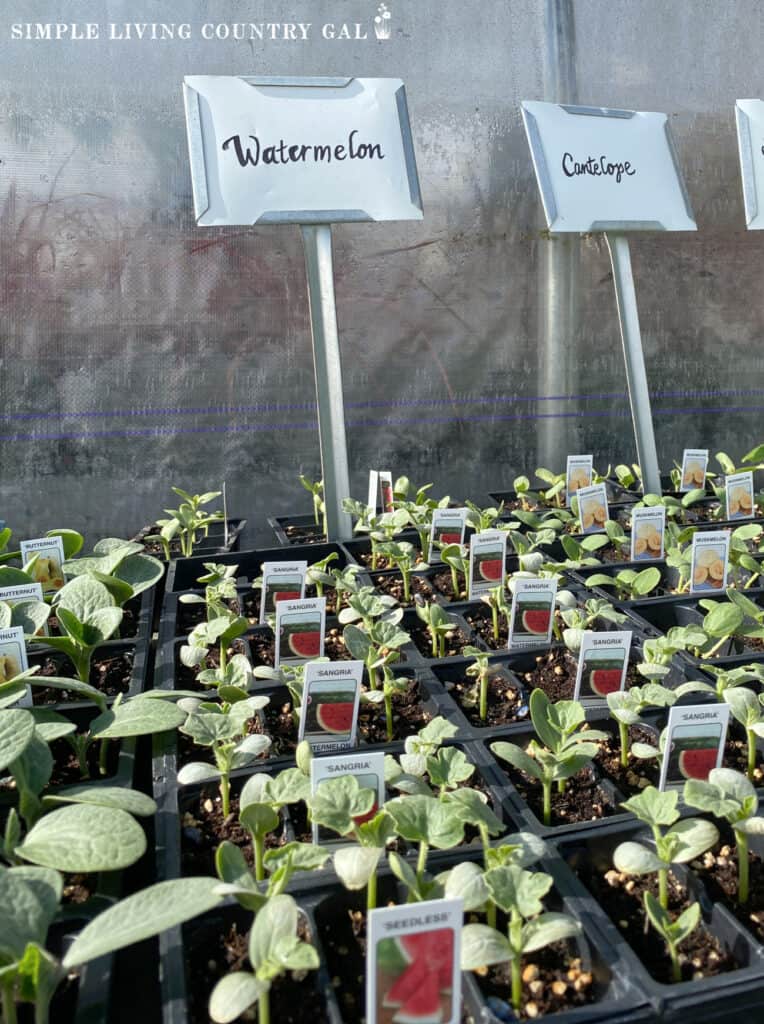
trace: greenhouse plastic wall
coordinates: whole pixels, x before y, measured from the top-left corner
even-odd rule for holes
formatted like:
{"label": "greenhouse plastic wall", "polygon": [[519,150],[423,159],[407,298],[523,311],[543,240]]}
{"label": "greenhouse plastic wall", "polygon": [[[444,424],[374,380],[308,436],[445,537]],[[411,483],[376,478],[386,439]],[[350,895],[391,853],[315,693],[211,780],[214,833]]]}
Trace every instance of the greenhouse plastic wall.
{"label": "greenhouse plastic wall", "polygon": [[[593,452],[598,469],[635,456],[609,259],[601,237],[552,241],[546,233],[519,109],[522,99],[566,100],[668,113],[699,228],[698,233],[634,237],[632,251],[659,456],[664,471],[685,447],[722,448],[737,457],[760,440],[764,389],[762,350],[764,237],[745,231],[733,112],[735,98],[761,96],[759,40],[764,32],[764,10],[756,0],[548,0],[388,0],[390,39],[375,38],[376,3],[359,0],[293,0],[289,3],[128,0],[5,4],[0,21],[0,142],[1,464],[0,517],[30,533],[63,524],[96,534],[125,534],[154,518],[171,499],[170,483],[201,491],[227,480],[230,512],[262,522],[266,513],[309,509],[296,474],[320,472],[304,261],[299,231],[292,227],[198,229],[194,223],[181,90],[183,74],[395,75],[405,80],[425,208],[423,223],[342,225],[333,232],[352,491],[363,497],[369,467],[389,468],[456,496],[481,498],[541,464],[562,470],[566,453]],[[96,24],[98,39],[25,40],[29,23]],[[174,39],[136,38],[135,22],[173,25]],[[264,23],[263,40],[248,28]]]}

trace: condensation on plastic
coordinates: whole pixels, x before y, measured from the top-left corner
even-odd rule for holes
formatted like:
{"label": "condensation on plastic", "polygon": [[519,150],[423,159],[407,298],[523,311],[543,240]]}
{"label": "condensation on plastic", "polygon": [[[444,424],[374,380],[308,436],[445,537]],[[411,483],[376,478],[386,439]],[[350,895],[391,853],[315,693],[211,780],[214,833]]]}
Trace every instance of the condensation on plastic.
{"label": "condensation on plastic", "polygon": [[[303,253],[297,228],[199,229],[194,224],[181,92],[183,74],[393,75],[405,79],[425,208],[424,222],[336,227],[336,276],[352,488],[363,497],[369,466],[388,468],[453,495],[482,497],[544,461],[561,470],[566,453],[594,452],[597,467],[633,458],[634,450],[610,267],[602,239],[578,239],[577,299],[563,323],[563,349],[550,347],[542,310],[549,283],[547,239],[518,105],[522,99],[550,98],[546,15],[553,1],[401,0],[391,3],[392,37],[378,42],[372,33],[376,4],[352,0],[297,0],[276,15],[273,3],[170,3],[81,0],[74,6],[39,0],[32,15],[14,7],[0,23],[0,464],[0,517],[27,535],[60,524],[84,529],[90,538],[135,530],[171,502],[170,483],[205,490],[227,479],[229,511],[264,524],[264,514],[310,508],[296,475],[320,473]],[[735,98],[760,95],[759,52],[764,12],[754,0],[667,2],[663,0],[576,0],[566,42],[579,102],[668,112],[700,232],[634,238],[632,250],[660,460],[664,470],[690,445],[741,454],[759,440],[764,394],[761,285],[764,238],[745,232],[733,114]],[[309,40],[204,41],[201,25],[286,20],[310,23]],[[13,40],[11,24],[30,20],[98,22],[97,42]],[[189,41],[108,41],[108,23],[189,22]],[[322,25],[359,22],[367,40],[322,39]]]}

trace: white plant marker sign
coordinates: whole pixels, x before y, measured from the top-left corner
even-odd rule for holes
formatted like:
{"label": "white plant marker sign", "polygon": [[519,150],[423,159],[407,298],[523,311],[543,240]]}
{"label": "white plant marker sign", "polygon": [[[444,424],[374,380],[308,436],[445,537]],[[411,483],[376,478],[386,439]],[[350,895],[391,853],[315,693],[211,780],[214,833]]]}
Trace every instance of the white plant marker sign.
{"label": "white plant marker sign", "polygon": [[328,539],[349,539],[352,534],[350,516],[342,510],[342,499],[350,495],[341,367],[334,287],[331,223],[349,221],[420,220],[424,216],[403,83],[397,79],[186,76],[183,85],[196,220],[199,226],[270,224],[297,224],[301,227],[306,259]]}
{"label": "white plant marker sign", "polygon": [[764,102],[760,99],[741,99],[736,101],[735,109],[747,229],[752,230],[764,230]]}
{"label": "white plant marker sign", "polygon": [[522,111],[548,228],[557,233],[603,232],[610,250],[637,451],[645,492],[661,493],[660,477],[627,233],[634,230],[693,231],[697,229],[676,157],[666,114],[524,101]]}

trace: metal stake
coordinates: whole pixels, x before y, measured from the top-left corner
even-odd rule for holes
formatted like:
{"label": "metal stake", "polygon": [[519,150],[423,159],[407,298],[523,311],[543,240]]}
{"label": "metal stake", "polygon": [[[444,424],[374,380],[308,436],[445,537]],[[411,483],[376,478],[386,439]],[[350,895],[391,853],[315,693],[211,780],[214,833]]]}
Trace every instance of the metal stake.
{"label": "metal stake", "polygon": [[625,362],[627,382],[637,449],[637,457],[642,473],[643,493],[662,494],[659,467],[651,413],[651,407],[643,352],[628,238],[621,234],[604,232],[611,258]]}
{"label": "metal stake", "polygon": [[350,496],[341,363],[335,301],[331,225],[301,225],[305,253],[317,398],[320,446],[328,539],[344,541],[352,537],[352,523],[349,515],[342,510],[342,499]]}

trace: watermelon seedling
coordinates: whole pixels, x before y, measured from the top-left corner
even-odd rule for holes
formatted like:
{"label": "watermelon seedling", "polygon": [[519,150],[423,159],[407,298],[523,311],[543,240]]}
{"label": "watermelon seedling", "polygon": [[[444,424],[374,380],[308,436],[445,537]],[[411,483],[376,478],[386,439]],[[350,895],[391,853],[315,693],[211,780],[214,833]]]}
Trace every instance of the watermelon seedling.
{"label": "watermelon seedling", "polygon": [[488,592],[481,595],[481,601],[487,604],[491,610],[492,620],[492,633],[494,642],[498,645],[500,639],[499,624],[499,614],[502,613],[507,620],[510,613],[510,607],[507,603],[504,587],[501,582],[498,586],[491,588]]}
{"label": "watermelon seedling", "polygon": [[522,1004],[522,986],[521,959],[524,953],[540,949],[550,944],[581,934],[581,925],[569,914],[545,912],[542,900],[553,886],[552,876],[544,872],[531,872],[513,863],[487,870],[483,876],[490,902],[505,913],[508,922],[506,932],[502,933],[489,925],[469,924],[462,928],[461,968],[465,970],[483,970],[490,965],[509,962],[512,1006],[519,1014]]}
{"label": "watermelon seedling", "polygon": [[661,905],[650,892],[645,892],[644,897],[644,904],[647,916],[652,925],[665,941],[672,963],[672,978],[675,983],[682,981],[681,966],[678,950],[679,944],[690,936],[700,922],[700,905],[697,901],[692,903],[675,919]]}
{"label": "watermelon seedling", "polygon": [[467,667],[466,671],[467,675],[475,677],[479,693],[479,715],[482,722],[487,720],[488,686],[490,676],[489,671],[488,653],[480,650],[470,645],[464,648],[463,655],[475,658],[475,663]]}
{"label": "watermelon seedling", "polygon": [[458,543],[443,545],[441,552],[441,559],[450,569],[453,599],[458,600],[466,595],[465,587],[460,588],[459,581],[459,574],[466,583],[468,568],[468,558],[466,548]]}
{"label": "watermelon seedling", "polygon": [[639,876],[657,873],[659,890],[659,903],[664,910],[668,910],[668,873],[672,864],[685,864],[700,856],[718,841],[719,833],[713,823],[699,818],[687,818],[680,820],[678,805],[679,794],[676,790],[661,792],[655,786],[650,786],[621,805],[623,809],[633,814],[650,828],[653,834],[654,848],[635,841],[622,842],[614,851],[613,860],[615,869],[626,874]]}
{"label": "watermelon seedling", "polygon": [[543,792],[543,824],[551,825],[551,795],[553,782],[557,782],[558,792],[564,793],[566,781],[587,765],[599,751],[598,742],[609,738],[606,733],[594,729],[584,730],[586,712],[579,701],[561,700],[553,704],[542,690],[535,688],[530,697],[530,714],[536,735],[543,743],[534,738],[530,743],[527,751],[515,744],[503,742],[492,743],[491,750],[496,756],[541,783]]}
{"label": "watermelon seedling", "polygon": [[726,820],[733,830],[737,849],[738,877],[737,902],[744,905],[749,899],[749,836],[764,834],[764,818],[757,816],[759,805],[758,795],[752,782],[743,774],[727,768],[712,768],[707,781],[691,779],[684,784],[683,801],[690,806],[712,813],[718,818]]}

